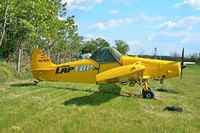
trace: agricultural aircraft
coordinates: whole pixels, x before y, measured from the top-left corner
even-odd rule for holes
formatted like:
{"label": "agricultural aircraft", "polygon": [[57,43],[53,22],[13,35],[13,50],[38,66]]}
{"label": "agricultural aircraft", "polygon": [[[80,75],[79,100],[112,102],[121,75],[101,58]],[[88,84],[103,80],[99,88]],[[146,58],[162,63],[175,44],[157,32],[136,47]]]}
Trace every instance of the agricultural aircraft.
{"label": "agricultural aircraft", "polygon": [[120,82],[124,84],[128,84],[133,87],[136,83],[140,85],[142,89],[142,93],[143,97],[149,99],[154,98],[154,93],[148,85],[148,79],[159,79],[162,84],[164,80],[176,77],[180,75],[182,76],[182,72],[184,67],[183,57],[184,59],[184,50],[183,48],[181,62],[148,59],[136,57],[124,56],[115,49],[113,48],[102,48],[96,51],[89,59],[85,59],[66,63],[57,65],[52,63],[50,59],[40,49],[36,48],[32,53],[31,66],[31,70],[32,74],[36,80],[41,81],[69,82],[92,83],[101,84],[105,84],[116,83]]}

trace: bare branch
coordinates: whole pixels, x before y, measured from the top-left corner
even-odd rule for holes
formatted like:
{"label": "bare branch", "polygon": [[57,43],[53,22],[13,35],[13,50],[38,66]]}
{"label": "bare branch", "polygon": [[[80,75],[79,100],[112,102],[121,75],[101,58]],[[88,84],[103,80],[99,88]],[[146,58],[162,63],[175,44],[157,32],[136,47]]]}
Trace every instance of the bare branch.
{"label": "bare branch", "polygon": [[4,22],[2,34],[0,41],[0,45],[1,47],[2,43],[4,37],[5,31],[7,20],[7,13],[10,6],[9,4],[9,0],[7,3],[7,4],[4,17]]}

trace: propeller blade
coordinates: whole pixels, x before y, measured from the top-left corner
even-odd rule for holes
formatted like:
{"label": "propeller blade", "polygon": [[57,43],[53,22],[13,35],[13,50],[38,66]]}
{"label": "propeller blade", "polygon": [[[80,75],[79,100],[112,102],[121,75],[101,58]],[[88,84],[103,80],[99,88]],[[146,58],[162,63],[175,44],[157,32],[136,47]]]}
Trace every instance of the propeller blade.
{"label": "propeller blade", "polygon": [[181,65],[181,79],[182,81],[183,74],[183,70],[186,66],[184,64],[184,47],[182,50]]}
{"label": "propeller blade", "polygon": [[181,64],[181,68],[184,64],[184,49],[183,47],[182,51]]}

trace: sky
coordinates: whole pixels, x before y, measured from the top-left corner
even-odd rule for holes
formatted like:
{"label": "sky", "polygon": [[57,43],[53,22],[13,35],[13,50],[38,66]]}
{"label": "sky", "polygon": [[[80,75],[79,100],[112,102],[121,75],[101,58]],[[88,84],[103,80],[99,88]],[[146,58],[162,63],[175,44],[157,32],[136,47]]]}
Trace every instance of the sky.
{"label": "sky", "polygon": [[169,55],[174,52],[181,53],[183,46],[185,49],[185,54],[189,55],[195,52],[200,52],[200,0],[62,0],[62,3],[68,2],[68,7],[67,16],[61,19],[74,15],[75,17],[75,21],[78,26],[78,33],[86,38],[84,40],[94,39],[98,37],[101,37],[107,40],[112,46],[115,44],[114,40],[121,40],[125,41],[129,46],[131,50],[127,53],[132,55],[143,54],[153,54],[155,48],[157,48],[158,55]]}

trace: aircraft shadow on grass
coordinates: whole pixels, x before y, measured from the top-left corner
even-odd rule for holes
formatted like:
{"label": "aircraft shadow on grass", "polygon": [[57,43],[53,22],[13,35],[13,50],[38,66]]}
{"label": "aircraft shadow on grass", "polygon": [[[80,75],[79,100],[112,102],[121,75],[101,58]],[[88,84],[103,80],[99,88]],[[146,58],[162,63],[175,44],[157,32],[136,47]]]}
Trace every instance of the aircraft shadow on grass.
{"label": "aircraft shadow on grass", "polygon": [[182,94],[184,92],[181,91],[169,90],[168,93],[175,94]]}
{"label": "aircraft shadow on grass", "polygon": [[[71,99],[63,102],[62,104],[66,105],[64,106],[72,105],[76,105],[80,106],[85,105],[89,105],[94,106],[102,104],[111,100],[119,96],[130,97],[140,98],[140,96],[134,94],[133,96],[129,94],[124,94],[126,95],[120,94],[121,88],[119,85],[115,84],[100,84],[98,88],[98,90],[84,89],[71,88],[55,87],[51,86],[51,88],[62,89],[73,91],[86,92],[92,92],[92,94],[87,96],[84,96],[76,98]],[[17,84],[13,84],[9,86],[16,87],[20,87],[35,86],[35,84],[33,83],[21,83]]]}
{"label": "aircraft shadow on grass", "polygon": [[183,94],[183,92],[179,90],[173,90],[169,89],[171,90],[168,89],[160,88],[156,90],[159,92],[165,93],[178,94]]}
{"label": "aircraft shadow on grass", "polygon": [[[114,98],[118,97],[120,95],[121,87],[115,84],[100,84],[98,88],[99,91],[91,91],[94,92],[94,93],[88,96],[84,96],[76,98],[71,99],[63,102],[63,103],[65,106],[72,105],[76,105],[80,106],[85,105],[89,105],[94,106],[102,104],[109,101]],[[80,90],[74,89],[72,90],[78,91]],[[87,90],[81,90],[84,91],[89,91]]]}
{"label": "aircraft shadow on grass", "polygon": [[35,84],[33,83],[20,83],[18,84],[12,84],[9,86],[14,87],[24,87],[31,86],[35,86]]}

